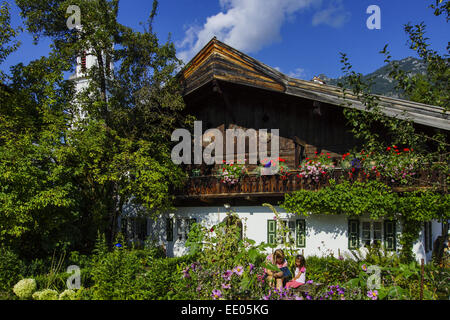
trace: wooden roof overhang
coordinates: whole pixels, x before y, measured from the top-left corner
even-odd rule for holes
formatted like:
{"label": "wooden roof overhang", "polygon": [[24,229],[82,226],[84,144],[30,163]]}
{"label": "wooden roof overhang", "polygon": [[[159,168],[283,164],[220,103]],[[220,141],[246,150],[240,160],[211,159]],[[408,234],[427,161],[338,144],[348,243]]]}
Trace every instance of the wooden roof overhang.
{"label": "wooden roof overhang", "polygon": [[[353,95],[347,92],[345,101],[341,88],[334,86],[292,78],[250,57],[218,40],[214,37],[195,56],[178,74],[183,87],[185,96],[189,95],[212,81],[217,80],[268,90],[340,107],[346,106],[360,110],[366,110],[365,106]],[[450,130],[450,124],[449,115],[445,113],[442,107],[423,104],[406,100],[396,99],[378,95],[382,112],[389,116],[404,119],[409,119],[418,124],[440,129]]]}

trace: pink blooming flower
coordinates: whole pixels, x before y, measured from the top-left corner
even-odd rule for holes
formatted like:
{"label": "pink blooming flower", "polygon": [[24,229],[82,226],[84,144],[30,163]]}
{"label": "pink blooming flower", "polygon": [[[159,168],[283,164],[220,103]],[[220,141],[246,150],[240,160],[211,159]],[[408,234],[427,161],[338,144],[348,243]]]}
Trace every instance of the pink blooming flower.
{"label": "pink blooming flower", "polygon": [[222,297],[222,294],[220,290],[213,290],[212,293],[212,295],[211,295],[214,300],[218,299]]}
{"label": "pink blooming flower", "polygon": [[233,271],[229,270],[227,270],[227,272],[226,270],[222,276],[223,279],[227,281],[231,280],[231,277],[234,271],[233,269]]}
{"label": "pink blooming flower", "polygon": [[235,275],[241,276],[243,274],[244,270],[242,266],[238,266],[233,269],[233,273],[237,274]]}
{"label": "pink blooming flower", "polygon": [[187,269],[182,270],[183,274],[183,277],[186,278],[190,278],[189,269],[189,267],[185,268]]}
{"label": "pink blooming flower", "polygon": [[376,290],[370,290],[369,292],[368,290],[367,296],[373,300],[377,300],[378,298],[378,291]]}
{"label": "pink blooming flower", "polygon": [[231,285],[229,284],[222,284],[222,288],[225,289],[230,289],[231,287]]}

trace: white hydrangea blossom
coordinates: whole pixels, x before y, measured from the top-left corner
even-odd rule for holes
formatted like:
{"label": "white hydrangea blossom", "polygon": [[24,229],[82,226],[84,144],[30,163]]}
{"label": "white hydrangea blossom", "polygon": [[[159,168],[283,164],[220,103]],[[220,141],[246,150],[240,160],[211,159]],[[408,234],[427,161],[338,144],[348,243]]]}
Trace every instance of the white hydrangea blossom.
{"label": "white hydrangea blossom", "polygon": [[75,291],[70,289],[65,289],[59,296],[59,300],[74,300],[76,295]]}
{"label": "white hydrangea blossom", "polygon": [[52,289],[44,289],[44,290],[36,292],[37,293],[33,294],[33,299],[38,300],[57,300],[59,299],[59,295],[57,291]]}
{"label": "white hydrangea blossom", "polygon": [[37,287],[36,282],[34,279],[22,279],[13,287],[13,291],[19,298],[23,299],[27,299],[31,298],[32,295],[36,288]]}

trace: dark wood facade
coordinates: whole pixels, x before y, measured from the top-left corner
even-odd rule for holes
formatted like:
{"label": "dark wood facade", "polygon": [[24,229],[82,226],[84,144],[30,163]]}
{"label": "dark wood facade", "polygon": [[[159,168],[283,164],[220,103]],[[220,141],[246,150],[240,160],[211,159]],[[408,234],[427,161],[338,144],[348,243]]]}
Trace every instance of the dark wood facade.
{"label": "dark wood facade", "polygon": [[[285,159],[289,168],[296,169],[302,160],[307,157],[312,158],[316,152],[329,153],[332,158],[337,159],[354,147],[358,147],[359,143],[353,136],[343,114],[343,102],[339,88],[302,80],[290,78],[242,53],[218,41],[214,38],[197,54],[179,75],[184,88],[184,98],[187,106],[186,112],[193,115],[203,124],[203,133],[208,129],[217,128],[224,132],[228,128],[259,129],[280,129],[280,157]],[[314,188],[326,185],[326,181],[318,185],[310,185],[293,174],[287,181],[280,181],[279,176],[267,177],[247,177],[231,190],[210,176],[218,167],[202,165],[201,178],[192,178],[177,198],[181,201],[192,201],[231,198],[237,198],[250,200],[270,196],[280,197],[285,193],[304,188]],[[445,114],[439,108],[406,101],[382,97],[381,104],[385,113],[389,115],[396,115],[406,112],[423,131],[443,130],[448,133],[450,122]],[[359,109],[363,108],[355,98],[351,107]],[[426,185],[425,178],[418,185]],[[340,175],[339,170],[333,174]]]}

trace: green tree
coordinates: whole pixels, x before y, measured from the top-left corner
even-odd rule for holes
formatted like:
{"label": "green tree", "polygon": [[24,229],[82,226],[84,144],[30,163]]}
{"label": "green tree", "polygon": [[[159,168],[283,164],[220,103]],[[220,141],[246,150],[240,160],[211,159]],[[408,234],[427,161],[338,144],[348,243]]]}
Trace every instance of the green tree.
{"label": "green tree", "polygon": [[[152,29],[158,2],[154,1],[153,9],[143,31],[137,32],[117,22],[118,1],[65,1],[17,0],[26,28],[38,42],[41,36],[48,37],[53,41],[51,54],[25,66],[20,64],[12,68],[0,105],[0,173],[0,226],[2,239],[18,244],[26,242],[32,248],[59,241],[77,246],[88,243],[92,248],[98,228],[107,233],[109,242],[113,241],[117,228],[116,222],[126,206],[133,205],[143,214],[154,217],[172,206],[172,190],[181,184],[186,174],[170,160],[171,134],[174,128],[189,125],[191,118],[180,115],[184,105],[180,89],[174,75],[180,64],[175,55],[175,49],[169,38],[166,43],[161,44]],[[84,52],[95,56],[99,63],[86,71],[85,77],[90,80],[88,87],[78,91],[73,90],[75,83],[64,79],[64,74],[75,70],[76,59]],[[82,28],[69,30],[66,25],[68,5],[79,5],[82,10]]]}

